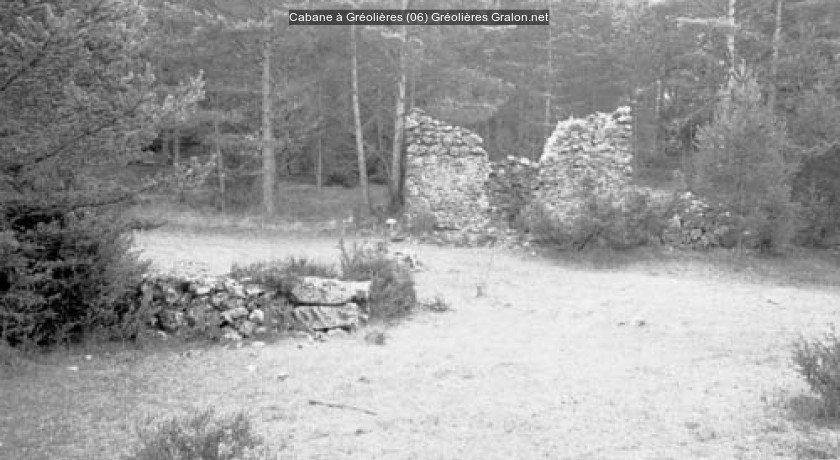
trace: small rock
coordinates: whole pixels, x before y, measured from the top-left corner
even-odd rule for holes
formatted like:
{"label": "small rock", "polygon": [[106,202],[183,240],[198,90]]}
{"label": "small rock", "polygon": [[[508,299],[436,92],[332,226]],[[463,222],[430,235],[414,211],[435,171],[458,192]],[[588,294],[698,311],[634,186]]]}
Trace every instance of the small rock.
{"label": "small rock", "polygon": [[344,336],[348,335],[347,331],[341,328],[335,328],[327,330],[326,334],[329,336]]}
{"label": "small rock", "polygon": [[199,296],[204,296],[208,295],[213,291],[213,287],[208,285],[195,283],[191,285],[191,291],[194,295]]}
{"label": "small rock", "polygon": [[230,318],[234,319],[234,320],[247,317],[249,314],[248,309],[242,306],[241,306],[225,312],[229,314]]}
{"label": "small rock", "polygon": [[212,306],[218,309],[224,309],[230,296],[225,292],[220,292],[215,294],[210,298],[210,302]]}
{"label": "small rock", "polygon": [[245,337],[251,336],[255,333],[256,325],[252,322],[247,320],[242,322],[242,324],[238,327],[238,331]]}
{"label": "small rock", "polygon": [[262,324],[264,322],[265,318],[265,313],[260,309],[254,309],[250,314],[248,318],[251,321],[258,324]]}
{"label": "small rock", "polygon": [[365,342],[378,345],[384,345],[387,338],[383,332],[377,331],[373,331],[365,334]]}
{"label": "small rock", "polygon": [[68,366],[67,369],[68,370],[72,372],[76,372],[80,369],[79,368],[78,366]]}
{"label": "small rock", "polygon": [[263,286],[255,284],[249,284],[244,286],[244,293],[249,297],[256,296],[264,294],[266,290]]}
{"label": "small rock", "polygon": [[241,341],[242,337],[239,332],[235,330],[227,328],[225,328],[225,331],[222,336],[222,339],[226,340],[235,341]]}
{"label": "small rock", "polygon": [[290,375],[288,371],[282,370],[275,375],[275,378],[279,381],[284,381],[289,378]]}

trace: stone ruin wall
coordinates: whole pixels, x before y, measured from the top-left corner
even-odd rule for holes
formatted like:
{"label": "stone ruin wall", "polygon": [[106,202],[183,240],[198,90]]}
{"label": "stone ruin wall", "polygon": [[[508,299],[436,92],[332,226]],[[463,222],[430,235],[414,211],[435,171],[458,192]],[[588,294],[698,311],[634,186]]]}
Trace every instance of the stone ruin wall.
{"label": "stone ruin wall", "polygon": [[621,107],[612,113],[595,113],[583,119],[572,118],[559,122],[546,143],[539,163],[538,188],[535,194],[535,201],[557,217],[559,221],[569,223],[586,211],[581,192],[588,189],[596,196],[619,195],[630,187],[632,175],[632,117],[629,107]]}
{"label": "stone ruin wall", "polygon": [[405,168],[405,210],[408,221],[431,215],[439,229],[462,230],[480,230],[489,223],[489,203],[486,185],[490,172],[490,162],[481,137],[467,129],[449,125],[426,115],[423,111],[416,109],[407,116],[406,133],[407,146]]}
{"label": "stone ruin wall", "polygon": [[416,109],[407,116],[406,192],[406,215],[410,221],[422,215],[432,215],[439,229],[476,230],[486,229],[491,222],[509,223],[531,203],[540,204],[565,223],[585,212],[580,191],[590,186],[599,195],[626,190],[630,185],[632,173],[632,118],[629,107],[621,107],[612,113],[595,113],[585,118],[560,121],[546,144],[539,162],[513,156],[501,161],[491,163],[480,136],[466,129],[449,125],[426,115],[423,111]]}

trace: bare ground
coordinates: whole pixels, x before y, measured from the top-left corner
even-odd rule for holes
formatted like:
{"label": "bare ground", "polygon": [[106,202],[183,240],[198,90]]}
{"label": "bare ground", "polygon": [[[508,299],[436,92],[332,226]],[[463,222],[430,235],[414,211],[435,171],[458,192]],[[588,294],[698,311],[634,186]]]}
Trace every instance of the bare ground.
{"label": "bare ground", "polygon": [[[459,249],[411,246],[428,268],[417,276],[420,297],[444,296],[454,310],[445,314],[421,313],[389,331],[385,346],[368,345],[359,334],[318,343],[290,339],[261,348],[208,349],[196,356],[168,353],[98,357],[90,361],[73,355],[59,365],[39,366],[34,377],[0,381],[0,458],[112,459],[131,448],[136,420],[215,405],[222,411],[247,410],[261,433],[288,459],[741,459],[796,458],[809,425],[789,409],[806,390],[790,364],[790,344],[801,332],[812,337],[837,318],[840,294],[836,288],[784,286],[733,278],[711,269],[643,265],[615,270],[583,270],[498,249]],[[269,235],[202,235],[158,232],[139,236],[138,246],[161,267],[179,260],[202,260],[215,272],[225,273],[231,265],[301,254],[329,262],[337,260],[336,240]],[[310,404],[310,400],[355,406],[375,413]],[[80,366],[77,372],[66,370],[68,364]],[[810,427],[828,437],[828,429]],[[475,296],[480,284],[485,295]]]}

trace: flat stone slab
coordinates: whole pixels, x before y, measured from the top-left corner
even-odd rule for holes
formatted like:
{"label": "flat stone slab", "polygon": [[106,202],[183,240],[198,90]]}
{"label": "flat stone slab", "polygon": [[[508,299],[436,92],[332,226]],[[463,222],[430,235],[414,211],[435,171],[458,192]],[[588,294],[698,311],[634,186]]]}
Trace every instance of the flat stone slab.
{"label": "flat stone slab", "polygon": [[329,278],[313,277],[302,277],[300,281],[291,291],[292,302],[296,305],[319,305],[340,306],[353,301],[364,300],[368,299],[371,282],[349,282],[341,281]]}
{"label": "flat stone slab", "polygon": [[324,330],[338,328],[354,328],[359,325],[360,321],[363,319],[357,304],[353,303],[349,303],[340,306],[326,305],[301,306],[295,307],[292,312],[292,315],[297,324],[308,330]]}

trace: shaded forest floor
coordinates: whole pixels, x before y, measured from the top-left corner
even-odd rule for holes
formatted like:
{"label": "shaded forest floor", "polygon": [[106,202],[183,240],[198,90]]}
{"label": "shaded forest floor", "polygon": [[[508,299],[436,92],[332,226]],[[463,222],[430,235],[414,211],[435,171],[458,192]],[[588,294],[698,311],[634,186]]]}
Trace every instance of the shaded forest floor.
{"label": "shaded forest floor", "polygon": [[[213,406],[224,412],[246,410],[260,432],[289,459],[535,459],[830,458],[839,444],[830,425],[815,423],[812,399],[790,363],[791,343],[801,334],[814,337],[836,320],[840,304],[837,270],[832,263],[804,257],[790,265],[771,259],[740,265],[709,257],[607,256],[567,261],[488,248],[470,249],[411,246],[428,270],[416,274],[420,298],[444,296],[453,310],[441,314],[422,312],[390,330],[384,347],[365,343],[363,332],[318,343],[299,339],[281,340],[261,348],[211,347],[187,354],[182,346],[149,351],[115,350],[84,359],[85,350],[49,356],[20,376],[0,381],[0,459],[115,459],[136,443],[134,427],[143,420]],[[327,262],[337,261],[336,239],[253,231],[224,232],[160,231],[138,234],[137,246],[161,268],[179,261],[200,261],[213,272],[227,272],[232,264],[302,255]],[[312,399],[363,408],[376,414],[308,404]]]}

